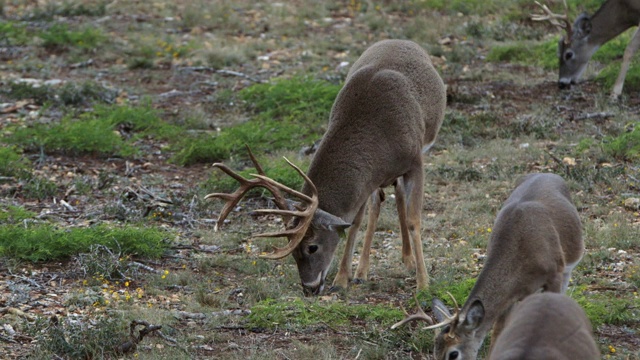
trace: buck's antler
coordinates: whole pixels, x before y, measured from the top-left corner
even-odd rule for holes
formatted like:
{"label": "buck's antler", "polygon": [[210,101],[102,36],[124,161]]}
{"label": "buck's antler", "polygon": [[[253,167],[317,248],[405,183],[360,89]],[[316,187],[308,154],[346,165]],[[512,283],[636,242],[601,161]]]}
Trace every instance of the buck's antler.
{"label": "buck's antler", "polygon": [[[290,241],[284,248],[275,248],[273,253],[260,256],[269,259],[280,259],[290,254],[300,243],[310,225],[318,205],[318,193],[316,187],[303,171],[287,159],[285,159],[305,180],[312,192],[311,197],[290,188],[266,176],[248,147],[250,157],[259,174],[251,174],[256,179],[246,179],[223,164],[217,163],[213,165],[238,181],[241,185],[236,191],[230,194],[224,193],[214,193],[206,195],[204,199],[219,198],[226,201],[215,226],[215,232],[223,224],[224,220],[246,192],[255,187],[264,187],[274,195],[275,201],[279,209],[264,209],[256,210],[255,213],[282,215],[287,224],[287,219],[292,216],[302,218],[296,227],[278,232],[254,235],[258,237],[277,237],[286,236]],[[287,202],[280,190],[299,198],[308,204],[305,210],[296,205],[296,210],[289,209]]]}
{"label": "buck's antler", "polygon": [[546,5],[539,2],[535,1],[536,4],[541,7],[544,13],[542,14],[531,14],[531,19],[534,21],[549,21],[553,25],[557,27],[561,32],[566,31],[568,35],[564,38],[565,43],[569,43],[572,33],[571,23],[568,18],[568,6],[565,0],[563,0],[565,11],[565,15],[557,14],[553,13]]}
{"label": "buck's antler", "polygon": [[412,321],[421,320],[426,321],[431,324],[430,326],[423,328],[423,330],[434,329],[442,327],[452,323],[458,318],[459,314],[459,310],[458,305],[454,297],[448,291],[447,293],[452,299],[454,303],[454,314],[451,316],[447,315],[448,311],[445,309],[437,309],[445,316],[445,320],[434,325],[433,319],[424,312],[420,306],[417,296],[414,295],[418,310],[415,314],[411,315],[404,313],[408,316],[401,321],[394,324],[390,329],[395,329],[400,326]]}

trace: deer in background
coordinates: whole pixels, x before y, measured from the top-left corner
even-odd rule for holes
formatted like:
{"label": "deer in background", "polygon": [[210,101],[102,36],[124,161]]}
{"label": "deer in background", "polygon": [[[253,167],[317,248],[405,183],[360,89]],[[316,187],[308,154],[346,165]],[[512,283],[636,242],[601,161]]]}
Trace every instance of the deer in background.
{"label": "deer in background", "polygon": [[[446,90],[426,51],[414,42],[402,40],[383,40],[370,46],[353,65],[333,105],[327,130],[306,174],[294,166],[306,182],[299,193],[265,176],[261,169],[254,179],[245,179],[222,164],[213,164],[242,184],[234,194],[209,194],[204,198],[223,198],[226,202],[217,222],[217,229],[248,189],[258,186],[264,187],[274,194],[279,209],[261,209],[257,213],[282,215],[288,225],[284,231],[258,235],[270,237],[288,236],[289,244],[263,257],[277,260],[290,254],[295,258],[305,295],[315,295],[323,290],[326,278],[342,233],[350,227],[343,258],[334,283],[334,287],[347,287],[351,276],[351,266],[356,234],[364,216],[367,200],[372,201],[363,254],[356,274],[362,281],[367,277],[369,248],[383,196],[381,188],[394,184],[403,242],[402,251],[404,264],[410,268],[415,266],[418,290],[428,288],[428,277],[422,252],[421,229],[421,214],[423,198],[423,165],[422,154],[434,143],[444,117],[446,102]],[[280,190],[298,198],[303,201],[290,208]]]}
{"label": "deer in background", "polygon": [[[478,351],[487,334],[493,326],[492,339],[498,338],[512,306],[527,296],[540,291],[564,293],[568,286],[571,272],[583,256],[584,250],[580,218],[571,200],[569,191],[563,179],[555,174],[540,173],[526,175],[519,179],[514,190],[504,204],[496,218],[488,245],[486,261],[467,300],[460,310],[455,302],[455,314],[451,314],[445,305],[438,299],[433,299],[432,308],[439,323],[426,329],[444,328],[436,337],[435,346],[436,359],[450,360],[457,359],[475,359]],[[421,310],[416,314],[409,316],[391,327],[396,328],[410,321],[423,320],[433,323],[432,319]]]}
{"label": "deer in background", "polygon": [[516,305],[508,317],[501,335],[497,339],[492,351],[490,360],[595,360],[600,359],[600,352],[594,339],[591,324],[582,308],[573,300],[565,295],[547,292],[528,296],[520,303]]}
{"label": "deer in background", "polygon": [[[596,12],[591,18],[585,12],[577,17],[572,27],[568,19],[566,0],[563,0],[565,8],[565,15],[553,14],[547,6],[535,1],[543,10],[544,14],[532,14],[532,19],[536,21],[548,21],[561,30],[566,30],[566,36],[562,37],[558,44],[558,53],[560,64],[558,85],[562,88],[566,88],[578,82],[592,56],[600,46],[632,27],[640,25],[640,0],[607,0]],[[620,72],[615,83],[610,97],[616,99],[621,95],[625,78],[633,56],[640,46],[640,31],[636,30],[624,53]]]}

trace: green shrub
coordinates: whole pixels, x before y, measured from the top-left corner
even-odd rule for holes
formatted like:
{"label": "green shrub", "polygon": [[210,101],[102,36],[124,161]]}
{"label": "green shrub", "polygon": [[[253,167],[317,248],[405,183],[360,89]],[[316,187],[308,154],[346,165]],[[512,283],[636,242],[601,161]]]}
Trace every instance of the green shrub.
{"label": "green shrub", "polygon": [[19,46],[26,45],[30,39],[29,34],[25,26],[14,22],[8,21],[4,22],[0,22],[0,45],[9,46]]}
{"label": "green shrub", "polygon": [[291,79],[281,79],[269,84],[257,84],[242,90],[238,96],[246,102],[248,110],[256,114],[253,118],[241,124],[224,129],[216,136],[200,136],[193,138],[186,138],[176,146],[177,152],[172,161],[179,164],[188,165],[196,163],[221,161],[233,155],[245,156],[245,144],[249,145],[255,153],[269,152],[283,149],[290,150],[300,149],[304,144],[311,144],[322,136],[334,100],[340,87],[324,81],[299,77]]}
{"label": "green shrub", "polygon": [[29,173],[30,162],[21,155],[17,149],[10,147],[0,146],[0,176],[21,178],[27,176]]}
{"label": "green shrub", "polygon": [[0,256],[13,258],[35,262],[67,259],[80,253],[88,252],[91,246],[96,244],[103,245],[115,251],[139,256],[156,258],[162,255],[168,244],[167,239],[168,233],[156,228],[137,228],[131,227],[113,228],[106,226],[98,226],[86,228],[60,228],[50,225],[33,225],[25,227],[22,223],[17,225],[8,225],[0,227]]}
{"label": "green shrub", "polygon": [[616,158],[631,161],[640,159],[640,122],[636,122],[633,127],[633,130],[624,133],[616,137],[607,137],[603,142],[603,148],[606,153]]}
{"label": "green shrub", "polygon": [[10,205],[0,205],[0,224],[18,224],[26,219],[32,218],[37,214],[27,210],[22,207],[18,206]]}
{"label": "green shrub", "polygon": [[54,24],[45,31],[41,32],[39,36],[43,41],[43,46],[48,49],[53,50],[65,50],[72,47],[84,50],[92,50],[107,39],[105,35],[99,30],[95,28],[89,27],[79,31],[70,30],[66,24]]}

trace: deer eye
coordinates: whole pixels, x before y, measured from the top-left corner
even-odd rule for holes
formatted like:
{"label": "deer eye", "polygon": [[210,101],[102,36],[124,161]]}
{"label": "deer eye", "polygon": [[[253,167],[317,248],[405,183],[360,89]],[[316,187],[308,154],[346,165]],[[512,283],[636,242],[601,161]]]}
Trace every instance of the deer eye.
{"label": "deer eye", "polygon": [[312,245],[308,246],[308,253],[311,254],[315,253],[318,249],[318,246],[316,245]]}
{"label": "deer eye", "polygon": [[574,52],[570,50],[566,52],[565,53],[564,57],[566,62],[567,61],[568,61],[574,58]]}
{"label": "deer eye", "polygon": [[450,352],[448,358],[449,360],[453,360],[458,359],[459,355],[459,352],[457,350],[453,350],[455,351]]}

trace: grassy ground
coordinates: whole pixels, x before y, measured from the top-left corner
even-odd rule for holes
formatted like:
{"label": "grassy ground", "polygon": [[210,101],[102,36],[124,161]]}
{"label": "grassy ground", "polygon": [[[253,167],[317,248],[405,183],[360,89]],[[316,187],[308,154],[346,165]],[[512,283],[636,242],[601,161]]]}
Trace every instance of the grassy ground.
{"label": "grassy ground", "polygon": [[[256,192],[236,210],[218,233],[212,229],[222,204],[201,200],[208,192],[232,190],[235,184],[210,166],[217,160],[250,174],[244,143],[251,145],[269,175],[295,188],[302,182],[284,162],[283,155],[306,169],[311,159],[303,150],[322,137],[332,102],[351,64],[369,44],[384,38],[412,39],[426,48],[447,85],[448,109],[436,146],[426,156],[422,240],[432,287],[417,298],[428,312],[431,298],[451,292],[462,304],[480,271],[495,216],[520,175],[531,172],[554,172],[566,178],[583,222],[587,253],[575,271],[568,293],[587,311],[604,359],[640,359],[640,214],[639,66],[632,66],[620,103],[610,103],[608,97],[629,33],[598,50],[586,74],[586,81],[569,91],[558,91],[555,46],[558,36],[550,26],[528,20],[536,5],[527,1],[373,1],[310,2],[196,1],[106,2],[94,0],[32,1],[0,1],[0,225],[0,296],[2,357],[70,358],[373,359],[431,358],[433,333],[413,326],[391,331],[390,326],[414,308],[415,277],[402,266],[395,202],[389,191],[374,240],[370,280],[342,293],[303,298],[293,258],[267,262],[257,256],[283,240],[252,239],[250,235],[281,226],[275,218],[250,215],[251,210],[266,206],[268,194]],[[148,331],[136,347],[126,346],[134,320],[162,326],[159,332],[140,323],[133,334]],[[573,15],[597,9],[599,2],[568,1]]]}

